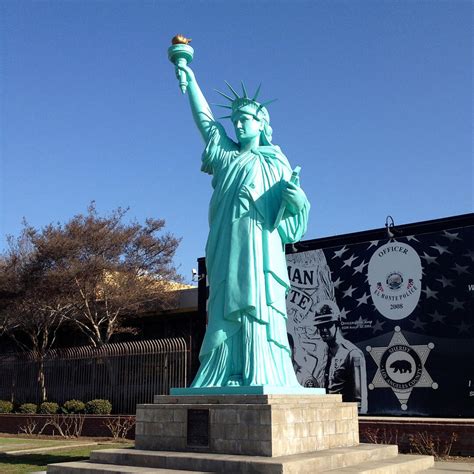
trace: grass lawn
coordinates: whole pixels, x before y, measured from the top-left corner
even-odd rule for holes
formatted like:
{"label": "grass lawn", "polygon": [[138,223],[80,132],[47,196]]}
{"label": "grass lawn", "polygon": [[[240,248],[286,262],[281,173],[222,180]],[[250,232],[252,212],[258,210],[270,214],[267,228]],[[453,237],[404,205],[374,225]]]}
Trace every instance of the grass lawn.
{"label": "grass lawn", "polygon": [[[0,438],[0,442],[3,447],[3,451],[6,451],[5,447],[8,443],[8,450],[30,449],[40,447],[48,447],[61,445],[65,445],[63,449],[25,454],[20,454],[10,455],[4,452],[0,454],[0,473],[5,474],[21,474],[44,470],[48,464],[88,459],[91,451],[101,449],[132,447],[132,443],[118,443],[104,442],[94,446],[86,446],[73,448],[66,445],[79,444],[81,441],[30,440],[24,439]],[[21,446],[21,442],[30,442],[31,446],[25,448]],[[3,443],[7,439],[12,441]]]}

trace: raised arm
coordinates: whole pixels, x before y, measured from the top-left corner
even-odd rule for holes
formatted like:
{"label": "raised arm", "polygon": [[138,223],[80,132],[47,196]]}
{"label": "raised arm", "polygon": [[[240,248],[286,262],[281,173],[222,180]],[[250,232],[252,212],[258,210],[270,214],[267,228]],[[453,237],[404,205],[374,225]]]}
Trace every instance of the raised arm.
{"label": "raised arm", "polygon": [[178,65],[176,66],[177,70],[183,71],[186,75],[188,84],[187,89],[191,108],[194,120],[205,142],[208,141],[209,130],[214,118],[208,103],[203,94],[196,80],[194,73],[190,67]]}

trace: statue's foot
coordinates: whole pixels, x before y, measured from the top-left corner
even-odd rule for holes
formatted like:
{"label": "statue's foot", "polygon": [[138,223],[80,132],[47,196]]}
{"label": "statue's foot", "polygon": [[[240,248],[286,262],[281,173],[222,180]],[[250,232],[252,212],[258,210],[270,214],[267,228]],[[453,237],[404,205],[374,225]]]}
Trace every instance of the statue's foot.
{"label": "statue's foot", "polygon": [[242,378],[238,376],[231,376],[227,382],[226,386],[241,386],[242,384]]}

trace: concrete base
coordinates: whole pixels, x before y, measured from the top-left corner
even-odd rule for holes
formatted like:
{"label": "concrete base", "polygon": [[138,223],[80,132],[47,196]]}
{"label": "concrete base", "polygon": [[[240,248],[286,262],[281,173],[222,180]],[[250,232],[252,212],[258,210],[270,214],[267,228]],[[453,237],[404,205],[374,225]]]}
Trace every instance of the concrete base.
{"label": "concrete base", "polygon": [[137,406],[136,449],[115,449],[92,452],[90,462],[64,463],[48,466],[48,473],[73,474],[101,474],[205,472],[224,473],[259,473],[284,474],[330,472],[353,472],[381,474],[396,474],[418,472],[433,466],[433,457],[398,455],[398,446],[370,445],[359,445],[357,407],[355,403],[342,403],[340,395],[269,395],[224,395],[156,396],[154,404]]}
{"label": "concrete base", "polygon": [[[340,395],[241,395],[237,396],[216,395],[212,396],[155,396],[155,404],[137,406],[135,448],[148,450],[191,451],[259,456],[279,456],[303,453],[338,447],[353,446],[358,443],[358,428],[357,407],[355,403],[342,403]],[[203,428],[208,430],[208,442],[204,445],[197,445],[188,438],[189,410],[201,410],[208,415],[208,426]]]}

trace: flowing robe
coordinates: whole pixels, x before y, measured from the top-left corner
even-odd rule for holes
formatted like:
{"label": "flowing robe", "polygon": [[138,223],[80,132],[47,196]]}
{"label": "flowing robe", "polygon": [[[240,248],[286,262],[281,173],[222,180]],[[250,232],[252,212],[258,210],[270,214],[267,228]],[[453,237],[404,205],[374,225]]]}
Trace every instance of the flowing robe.
{"label": "flowing robe", "polygon": [[222,126],[216,122],[211,128],[202,160],[202,171],[213,175],[212,184],[214,189],[210,204],[209,215],[210,230],[206,248],[206,261],[210,291],[208,306],[208,324],[200,353],[201,365],[192,387],[225,386],[234,378],[239,380],[237,385],[298,386],[292,365],[286,326],[286,294],[290,287],[287,272],[284,245],[300,240],[306,230],[309,207],[306,197],[303,208],[294,216],[285,215],[274,230],[274,223],[282,201],[281,193],[292,172],[287,159],[277,146],[260,146],[254,150],[241,153],[237,144],[228,138]]}

